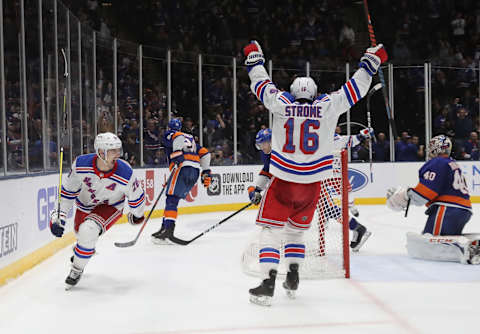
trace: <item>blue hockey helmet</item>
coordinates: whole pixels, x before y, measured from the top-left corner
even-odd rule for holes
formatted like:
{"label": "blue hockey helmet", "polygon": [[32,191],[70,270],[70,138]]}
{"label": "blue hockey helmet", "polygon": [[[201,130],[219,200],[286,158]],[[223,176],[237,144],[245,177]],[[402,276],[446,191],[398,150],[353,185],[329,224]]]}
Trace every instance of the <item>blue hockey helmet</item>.
{"label": "blue hockey helmet", "polygon": [[255,139],[255,144],[256,148],[260,150],[261,148],[261,144],[264,142],[271,142],[272,132],[273,131],[269,128],[265,128],[267,129],[262,129],[259,131],[258,132]]}
{"label": "blue hockey helmet", "polygon": [[180,119],[176,118],[172,118],[168,123],[168,128],[172,130],[179,131],[181,129],[182,125],[182,123]]}

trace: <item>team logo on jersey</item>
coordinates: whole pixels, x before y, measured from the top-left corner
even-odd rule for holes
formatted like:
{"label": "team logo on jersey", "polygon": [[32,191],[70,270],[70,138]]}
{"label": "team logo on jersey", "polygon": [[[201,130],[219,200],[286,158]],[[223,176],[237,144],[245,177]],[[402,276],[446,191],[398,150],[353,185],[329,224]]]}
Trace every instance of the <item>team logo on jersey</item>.
{"label": "team logo on jersey", "polygon": [[148,206],[152,204],[154,200],[154,170],[146,170],[145,175],[145,182],[144,186],[146,201],[146,206]]}
{"label": "team logo on jersey", "polygon": [[213,196],[220,195],[221,193],[221,175],[219,174],[211,174],[211,183],[209,187],[207,189],[207,193],[209,196]]}
{"label": "team logo on jersey", "polygon": [[357,191],[363,188],[367,185],[368,181],[368,179],[367,175],[360,171],[355,169],[349,168],[348,171],[348,178],[353,192]]}
{"label": "team logo on jersey", "polygon": [[188,202],[193,202],[197,196],[198,194],[198,184],[195,184],[192,188],[187,195],[185,199]]}

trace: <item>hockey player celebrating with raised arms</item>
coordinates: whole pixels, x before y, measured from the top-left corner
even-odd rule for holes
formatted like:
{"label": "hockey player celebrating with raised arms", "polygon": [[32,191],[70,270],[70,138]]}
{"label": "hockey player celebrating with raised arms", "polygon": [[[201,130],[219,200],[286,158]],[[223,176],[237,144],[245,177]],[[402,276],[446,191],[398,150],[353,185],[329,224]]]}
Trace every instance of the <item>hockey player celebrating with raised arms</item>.
{"label": "hockey player celebrating with raised arms", "polygon": [[160,230],[152,234],[152,241],[157,244],[174,244],[169,240],[173,235],[178,214],[178,204],[180,199],[185,199],[187,195],[198,180],[201,168],[201,182],[207,188],[211,182],[210,159],[210,154],[207,149],[197,144],[192,135],[181,132],[182,124],[179,118],[172,118],[168,124],[168,128],[163,137],[163,144],[165,148],[170,169],[173,174],[169,182],[166,186],[166,201],[163,220]]}
{"label": "hockey player celebrating with raised arms", "polygon": [[61,187],[60,211],[55,210],[51,211],[50,228],[52,233],[59,238],[63,236],[68,211],[72,208],[74,201],[77,206],[74,221],[74,227],[77,241],[75,245],[71,271],[66,280],[66,290],[78,284],[85,267],[95,251],[95,247],[100,235],[106,232],[122,215],[125,199],[127,197],[130,210],[127,215],[128,221],[134,225],[142,223],[144,219],[144,212],[145,198],[143,189],[139,182],[133,174],[131,166],[125,161],[119,158],[122,154],[122,143],[114,133],[106,132],[97,135],[94,142],[95,153],[78,156],[74,162],[70,172]]}
{"label": "hockey player celebrating with raised arms", "polygon": [[382,44],[367,50],[360,60],[359,69],[339,90],[331,94],[317,94],[317,86],[311,77],[296,77],[290,88],[290,92],[280,91],[271,81],[263,65],[265,60],[259,42],[253,41],[244,48],[245,62],[251,82],[251,90],[273,115],[272,140],[272,148],[270,160],[270,171],[272,178],[263,195],[256,221],[262,228],[260,239],[259,261],[264,278],[260,286],[249,290],[251,302],[263,305],[270,305],[274,292],[277,269],[280,259],[280,243],[283,239],[285,243],[284,253],[292,255],[287,257],[289,270],[284,286],[289,294],[297,289],[299,281],[298,271],[304,259],[305,247],[303,240],[303,232],[309,228],[320,194],[320,181],[331,176],[334,146],[333,137],[339,116],[350,108],[367,93],[374,75],[382,62],[386,61],[387,55]]}
{"label": "hockey player celebrating with raised arms", "polygon": [[413,188],[395,187],[387,190],[387,206],[394,211],[405,211],[410,204],[427,206],[426,213],[428,217],[422,235],[411,232],[407,233],[407,251],[410,256],[427,260],[449,261],[460,262],[464,264],[480,264],[480,252],[479,245],[480,234],[474,235],[462,235],[463,228],[470,219],[472,214],[471,202],[467,185],[460,166],[450,156],[452,144],[449,138],[444,135],[438,135],[430,140],[428,147],[428,154],[429,160],[419,169],[419,183]]}

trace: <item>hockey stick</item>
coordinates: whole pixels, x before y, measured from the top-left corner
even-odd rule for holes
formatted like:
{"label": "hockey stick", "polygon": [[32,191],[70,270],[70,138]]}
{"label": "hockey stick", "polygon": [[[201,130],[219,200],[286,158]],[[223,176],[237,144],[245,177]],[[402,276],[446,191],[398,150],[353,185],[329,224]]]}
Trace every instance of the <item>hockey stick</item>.
{"label": "hockey stick", "polygon": [[63,47],[61,50],[64,60],[65,71],[64,72],[65,84],[64,88],[63,111],[63,117],[62,134],[60,138],[60,148],[59,171],[59,186],[58,191],[57,214],[57,219],[60,220],[60,211],[61,193],[62,183],[63,161],[63,154],[64,150],[63,145],[63,135],[65,134],[66,118],[67,118],[66,113],[66,105],[67,85],[67,81],[69,73],[68,72],[68,65],[66,55]]}
{"label": "hockey stick", "polygon": [[[378,73],[382,87],[382,91],[388,120],[394,137],[395,138],[397,137],[397,133],[396,128],[390,106],[387,93],[385,81],[382,68],[379,65]],[[377,45],[375,36],[372,23],[371,22],[371,18],[369,13],[367,0],[363,0],[365,12],[371,44],[374,48]]]}
{"label": "hockey stick", "polygon": [[[371,120],[370,103],[370,99],[373,94],[381,88],[381,84],[377,83],[368,93],[367,98],[367,121],[368,131],[370,131],[371,127]],[[373,183],[373,173],[372,169],[373,165],[372,158],[372,143],[370,139],[369,144],[369,154],[370,174],[370,182]],[[372,140],[376,141],[375,136],[373,136]]]}
{"label": "hockey stick", "polygon": [[405,211],[404,217],[406,218],[408,214],[409,209],[411,200],[412,199],[408,198],[407,205]]}
{"label": "hockey stick", "polygon": [[137,235],[133,240],[126,242],[114,242],[114,245],[121,248],[131,247],[131,246],[135,245],[138,239],[150,218],[157,204],[162,196],[164,192],[164,191],[172,178],[176,169],[173,169],[168,179],[165,183],[160,194],[158,196],[147,217],[143,223]]}
{"label": "hockey stick", "polygon": [[252,204],[251,202],[246,205],[240,209],[233,213],[216,224],[212,226],[192,239],[190,240],[183,240],[178,238],[172,235],[168,239],[174,243],[181,245],[187,245],[191,243],[205,234],[209,232],[228,220],[239,213],[251,206],[253,203]]}

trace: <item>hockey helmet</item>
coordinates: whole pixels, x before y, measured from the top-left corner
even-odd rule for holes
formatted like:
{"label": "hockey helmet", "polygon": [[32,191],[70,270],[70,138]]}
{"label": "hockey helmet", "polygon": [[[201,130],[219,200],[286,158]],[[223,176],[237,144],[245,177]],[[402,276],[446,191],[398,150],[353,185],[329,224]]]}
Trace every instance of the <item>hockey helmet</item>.
{"label": "hockey helmet", "polygon": [[168,128],[172,130],[179,131],[182,127],[182,123],[180,119],[176,118],[172,118],[168,123]]}
{"label": "hockey helmet", "polygon": [[273,131],[269,128],[265,128],[267,129],[262,129],[259,131],[258,132],[255,139],[255,147],[259,150],[261,150],[261,144],[265,142],[271,142],[272,132]]}
{"label": "hockey helmet", "polygon": [[450,155],[452,147],[452,143],[450,139],[446,136],[444,135],[437,135],[430,140],[428,147],[428,156],[430,159],[436,157],[441,154],[443,154]]}
{"label": "hockey helmet", "polygon": [[302,99],[306,99],[310,101],[313,101],[317,94],[317,86],[314,80],[310,77],[297,77],[293,82],[290,87],[290,92],[296,100]]}
{"label": "hockey helmet", "polygon": [[[99,153],[100,148],[106,154],[107,151],[113,149],[122,149],[122,143],[118,136],[110,132],[104,132],[106,133],[101,133],[96,136],[94,143],[94,148],[96,153],[98,157],[105,161],[105,157],[104,159]],[[121,154],[122,156],[122,151]]]}

